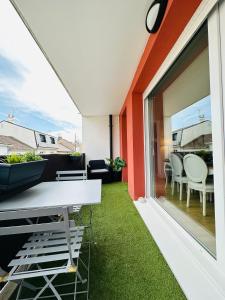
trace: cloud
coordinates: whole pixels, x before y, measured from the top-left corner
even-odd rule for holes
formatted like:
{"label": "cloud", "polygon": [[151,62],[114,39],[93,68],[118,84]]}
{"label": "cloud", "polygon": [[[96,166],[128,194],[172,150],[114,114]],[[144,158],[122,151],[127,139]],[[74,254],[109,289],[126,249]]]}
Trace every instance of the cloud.
{"label": "cloud", "polygon": [[[5,42],[0,44],[0,53],[4,60],[6,70],[0,78],[0,92],[6,92],[18,101],[18,106],[20,105],[26,108],[28,112],[39,112],[45,119],[50,119],[58,125],[63,126],[68,123],[81,130],[81,117],[75,105],[71,99],[42,53],[12,6],[8,0],[0,0],[0,40]],[[11,80],[13,75],[19,77],[19,80]]]}
{"label": "cloud", "polygon": [[200,100],[199,100],[191,105],[173,115],[171,119],[172,119],[172,129],[175,130],[184,127],[192,125],[199,122],[200,120],[200,115],[204,115],[205,120],[211,120],[211,101],[209,96],[208,96],[204,98]]}
{"label": "cloud", "polygon": [[76,140],[80,142],[81,142],[81,138],[82,136],[81,132],[81,128],[78,128],[78,130],[76,130],[76,132],[75,131],[75,130],[71,128],[67,128],[67,129],[56,131],[49,131],[48,134],[59,137],[60,136],[72,142],[76,141],[75,140],[75,133],[76,133]]}
{"label": "cloud", "polygon": [[0,54],[0,80],[4,80],[6,78],[12,80],[23,80],[23,72],[20,68],[20,65],[18,65],[7,58]]}

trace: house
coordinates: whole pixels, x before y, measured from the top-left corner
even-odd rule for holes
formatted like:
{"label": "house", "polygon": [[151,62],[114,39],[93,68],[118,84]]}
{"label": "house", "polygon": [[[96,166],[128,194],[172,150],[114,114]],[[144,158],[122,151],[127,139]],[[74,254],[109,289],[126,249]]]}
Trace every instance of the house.
{"label": "house", "polygon": [[[53,1],[36,1],[35,6],[24,0],[11,0],[16,9],[77,106],[83,116],[83,147],[88,159],[112,157],[119,153],[127,162],[127,167],[123,172],[123,180],[128,183],[128,191],[138,211],[183,290],[188,299],[208,300],[215,299],[220,300],[225,299],[225,162],[224,140],[225,108],[225,0],[196,0],[180,1],[176,0],[146,1],[133,0],[115,1],[79,1]],[[184,190],[181,200],[177,199],[177,192],[172,195],[170,187],[165,185],[165,158],[171,150],[171,116],[190,106],[192,110],[188,117],[193,118],[205,96],[209,98],[206,109],[211,111],[211,133],[206,133],[208,144],[212,142],[213,164],[209,166],[204,164],[204,172],[198,170],[198,174],[208,176],[211,167],[213,192],[207,198],[208,216],[201,215],[202,208],[201,192],[191,193],[191,207],[186,207],[187,194]],[[183,146],[188,146],[202,137],[192,128],[187,132]],[[192,212],[195,206],[198,217]],[[196,133],[194,140],[189,136]]]}
{"label": "house", "polygon": [[32,151],[36,150],[35,149],[24,143],[14,138],[13,137],[0,135],[0,155],[7,155],[13,153],[17,153],[22,154],[26,152]]}
{"label": "house", "polygon": [[177,151],[181,151],[202,150],[212,150],[212,130],[211,121],[207,120],[190,126],[176,130],[172,132],[173,149]]}
{"label": "house", "polygon": [[73,152],[77,149],[76,148],[75,144],[61,137],[58,137],[58,146],[57,153],[64,153],[64,154]]}
{"label": "house", "polygon": [[56,153],[58,148],[57,143],[57,138],[54,136],[34,130],[17,124],[9,121],[4,120],[0,122],[0,135],[7,136],[15,139],[26,145],[28,145],[30,149],[32,149],[38,154],[45,154]]}

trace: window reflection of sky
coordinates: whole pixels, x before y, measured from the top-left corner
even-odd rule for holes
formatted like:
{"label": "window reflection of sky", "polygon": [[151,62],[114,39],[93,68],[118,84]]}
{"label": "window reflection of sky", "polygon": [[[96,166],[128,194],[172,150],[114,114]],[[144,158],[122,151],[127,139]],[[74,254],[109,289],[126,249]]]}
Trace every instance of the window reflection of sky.
{"label": "window reflection of sky", "polygon": [[204,120],[211,120],[211,101],[210,96],[207,96],[179,112],[173,115],[171,118],[172,131],[185,127],[190,126],[194,124],[199,123],[200,119],[200,116],[204,116]]}

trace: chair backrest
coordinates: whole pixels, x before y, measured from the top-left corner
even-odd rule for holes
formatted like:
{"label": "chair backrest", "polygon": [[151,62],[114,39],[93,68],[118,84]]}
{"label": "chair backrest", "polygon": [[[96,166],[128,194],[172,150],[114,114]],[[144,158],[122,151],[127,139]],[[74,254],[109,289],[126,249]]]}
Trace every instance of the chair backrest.
{"label": "chair backrest", "polygon": [[106,164],[104,160],[90,160],[89,163],[90,168],[93,169],[104,169],[106,166]]}
{"label": "chair backrest", "polygon": [[87,180],[87,170],[70,170],[66,171],[57,171],[56,174],[56,180],[58,181],[79,180]]}
{"label": "chair backrest", "polygon": [[172,168],[173,176],[182,176],[183,170],[183,165],[182,161],[180,157],[174,153],[171,153],[170,156],[170,160]]}
{"label": "chair backrest", "polygon": [[190,181],[198,183],[205,183],[208,173],[208,169],[206,164],[203,159],[198,156],[199,155],[192,154],[189,154],[185,155],[183,160],[184,164],[184,168],[187,176]]}
{"label": "chair backrest", "polygon": [[[66,231],[68,230],[67,226],[73,226],[73,223],[68,220],[68,207],[60,207],[58,208],[31,209],[30,210],[8,211],[4,211],[0,212],[0,220],[2,226],[0,226],[0,235],[9,235],[29,233],[48,231]],[[59,220],[54,222],[52,222],[50,218],[40,218],[45,217],[53,216],[55,215],[59,215],[63,216],[63,221]],[[18,222],[18,224],[9,225],[8,222],[5,225],[4,221],[8,221],[12,220],[21,220],[24,224],[21,225],[21,222]]]}

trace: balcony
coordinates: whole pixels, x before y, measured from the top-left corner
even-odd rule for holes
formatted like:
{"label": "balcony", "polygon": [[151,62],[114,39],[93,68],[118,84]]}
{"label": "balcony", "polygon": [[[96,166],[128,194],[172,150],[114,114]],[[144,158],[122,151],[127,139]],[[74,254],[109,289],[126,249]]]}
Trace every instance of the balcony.
{"label": "balcony", "polygon": [[[177,299],[185,299],[185,298],[177,282],[160,252],[153,239],[150,235],[138,213],[127,191],[127,184],[120,182],[102,185],[102,203],[93,207],[93,227],[95,243],[91,245],[90,294],[89,292],[90,299],[151,299],[166,299],[170,298]],[[88,207],[82,207],[84,219],[88,216]],[[22,297],[30,296],[25,292]],[[15,293],[9,299],[15,299]],[[86,299],[81,296],[76,299]],[[60,159],[62,168],[62,156]],[[17,244],[14,238],[14,246]],[[71,218],[75,217],[71,214]],[[54,161],[56,159],[54,154]]]}

